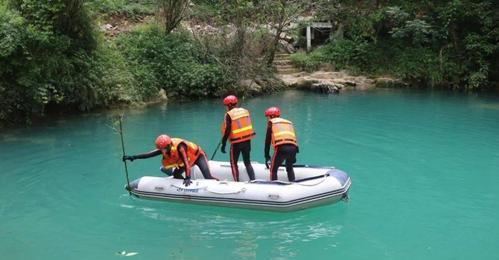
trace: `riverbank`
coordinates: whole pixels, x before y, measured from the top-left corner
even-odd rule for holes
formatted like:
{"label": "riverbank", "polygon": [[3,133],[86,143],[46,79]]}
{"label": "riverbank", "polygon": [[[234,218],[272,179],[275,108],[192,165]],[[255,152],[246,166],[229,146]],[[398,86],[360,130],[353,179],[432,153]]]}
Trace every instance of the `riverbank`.
{"label": "riverbank", "polygon": [[[284,60],[281,58],[290,54],[277,53],[274,59],[274,63],[275,73],[267,73],[270,71],[266,71],[265,75],[253,75],[253,78],[241,79],[234,83],[235,87],[231,91],[227,91],[241,96],[245,96],[249,97],[272,93],[288,89],[297,89],[322,93],[330,93],[347,90],[370,90],[377,87],[404,87],[408,85],[400,80],[389,76],[379,77],[375,77],[363,75],[353,75],[346,70],[338,71],[332,71],[330,66],[322,66],[315,71],[309,72],[302,69],[299,64],[295,64],[290,60]],[[134,30],[136,27],[154,22],[154,17],[150,15],[142,15],[130,17],[130,15],[111,15],[101,22],[99,26],[102,32],[109,38],[114,39],[122,33],[128,33]],[[223,29],[215,26],[211,20],[201,19],[195,15],[189,20],[181,22],[183,30],[187,31],[194,39],[200,39],[209,35],[214,36],[220,33]],[[288,73],[286,69],[291,67],[299,71],[295,73]],[[287,48],[281,45],[282,51]],[[184,99],[193,99],[187,97]]]}
{"label": "riverbank", "polygon": [[[416,33],[400,25],[414,22],[409,14],[400,8],[376,6],[375,12],[366,12],[380,18],[361,22],[349,15],[332,23],[331,34],[321,43],[315,43],[311,52],[294,54],[298,66],[308,71],[290,75],[276,75],[272,63],[281,40],[285,40],[285,50],[293,49],[303,43],[302,24],[291,28],[289,21],[305,22],[294,16],[302,14],[317,20],[323,19],[333,12],[325,6],[319,10],[288,12],[292,6],[277,5],[273,2],[259,2],[259,6],[205,2],[174,1],[184,4],[178,22],[169,27],[165,12],[172,9],[158,2],[121,0],[64,2],[59,5],[39,1],[25,3],[9,0],[0,3],[0,35],[5,35],[0,40],[0,124],[29,124],[33,118],[60,111],[76,111],[85,112],[117,106],[157,102],[160,89],[167,96],[174,99],[201,99],[221,97],[228,94],[243,96],[256,96],[293,88],[329,93],[352,89],[365,90],[378,86],[396,87],[409,85],[418,87],[427,86],[438,88],[444,86],[454,90],[479,90],[488,88],[488,82],[497,82],[497,44],[492,44],[493,34],[479,34],[488,36],[478,42],[472,27],[461,38],[467,42],[454,41],[452,46],[440,40],[429,45],[430,39],[445,39],[431,36],[436,32]],[[339,12],[360,11],[368,7],[349,6]],[[473,12],[470,17],[486,23],[489,19]],[[468,52],[470,58],[463,61],[455,55]],[[416,25],[425,25],[442,19],[429,19]],[[284,37],[275,31],[277,27],[286,31]],[[292,15],[285,17],[275,14],[275,10]],[[393,75],[393,77],[372,77],[363,75]],[[332,69],[322,70],[322,64],[330,65]],[[403,19],[395,23],[389,22],[392,18]],[[460,17],[462,25],[469,18]],[[489,10],[480,5],[477,10]],[[401,17],[391,17],[398,12]],[[423,36],[415,40],[414,35]]]}

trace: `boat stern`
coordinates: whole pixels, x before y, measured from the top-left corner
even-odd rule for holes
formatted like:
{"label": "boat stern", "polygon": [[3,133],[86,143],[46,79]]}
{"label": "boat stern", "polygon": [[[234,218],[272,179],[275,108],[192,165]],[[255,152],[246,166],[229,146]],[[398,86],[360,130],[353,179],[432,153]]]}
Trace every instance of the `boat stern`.
{"label": "boat stern", "polygon": [[340,184],[343,190],[342,199],[346,201],[348,201],[349,200],[348,191],[350,187],[351,183],[351,180],[347,173],[337,169],[333,169],[328,172],[329,176],[334,177]]}
{"label": "boat stern", "polygon": [[350,177],[344,172],[340,170],[336,169],[333,169],[329,171],[326,173],[333,177],[342,185],[340,186],[344,187],[350,183]]}

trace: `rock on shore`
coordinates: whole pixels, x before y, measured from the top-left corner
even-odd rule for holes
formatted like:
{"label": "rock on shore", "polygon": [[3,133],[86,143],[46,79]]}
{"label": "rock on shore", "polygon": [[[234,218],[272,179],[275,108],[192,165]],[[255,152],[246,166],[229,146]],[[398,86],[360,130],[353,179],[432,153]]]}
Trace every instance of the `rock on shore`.
{"label": "rock on shore", "polygon": [[352,89],[366,90],[374,87],[375,80],[364,76],[352,76],[343,71],[336,72],[328,71],[317,71],[312,73],[302,72],[290,74],[280,74],[279,77],[287,86],[303,89],[307,89],[323,93],[336,93],[341,90]]}

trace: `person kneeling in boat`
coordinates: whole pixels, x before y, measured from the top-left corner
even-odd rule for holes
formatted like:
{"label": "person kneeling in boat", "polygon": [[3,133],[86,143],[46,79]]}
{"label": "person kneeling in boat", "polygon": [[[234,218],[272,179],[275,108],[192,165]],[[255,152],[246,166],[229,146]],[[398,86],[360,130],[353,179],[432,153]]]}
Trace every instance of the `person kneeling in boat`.
{"label": "person kneeling in boat", "polygon": [[[204,152],[199,146],[191,142],[178,138],[171,138],[166,135],[159,135],[155,142],[157,149],[147,153],[129,156],[127,155],[123,156],[123,161],[128,160],[132,161],[136,159],[144,159],[154,157],[159,155],[163,155],[161,171],[168,175],[172,175],[177,179],[184,179],[184,185],[188,186],[192,183],[191,178],[191,168],[193,165],[197,165],[201,171],[205,179],[216,179],[211,175],[206,154]],[[186,178],[181,176],[185,170]]]}
{"label": "person kneeling in boat", "polygon": [[246,171],[250,180],[255,180],[255,174],[250,160],[251,140],[255,135],[250,117],[249,111],[243,108],[237,107],[238,99],[233,95],[228,95],[223,101],[223,102],[227,109],[221,129],[222,134],[221,149],[221,153],[226,153],[225,148],[228,139],[231,145],[230,150],[230,161],[232,173],[234,181],[239,182],[239,174],[237,162],[240,154],[242,153],[242,157],[246,168]]}
{"label": "person kneeling in boat", "polygon": [[296,137],[292,122],[282,118],[280,118],[280,110],[276,107],[270,107],[264,112],[268,120],[264,154],[265,154],[265,163],[269,168],[268,163],[270,159],[269,151],[271,143],[274,149],[274,153],[272,159],[270,167],[271,176],[270,177],[271,180],[277,180],[277,175],[278,167],[285,161],[286,169],[289,181],[295,181],[295,177],[293,165],[296,161],[296,155],[299,151],[296,139]]}

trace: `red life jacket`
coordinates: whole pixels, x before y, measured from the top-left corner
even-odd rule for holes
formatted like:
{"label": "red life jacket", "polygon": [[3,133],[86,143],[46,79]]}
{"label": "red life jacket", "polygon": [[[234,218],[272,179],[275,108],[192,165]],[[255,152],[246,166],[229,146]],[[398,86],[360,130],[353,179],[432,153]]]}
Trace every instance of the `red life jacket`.
{"label": "red life jacket", "polygon": [[167,169],[170,168],[180,168],[185,166],[182,160],[178,151],[178,146],[181,144],[185,144],[187,147],[186,156],[187,154],[187,160],[190,166],[194,165],[195,162],[199,156],[200,152],[202,152],[201,148],[197,145],[191,142],[178,138],[172,138],[172,145],[171,149],[169,153],[162,151],[163,155],[162,166]]}
{"label": "red life jacket", "polygon": [[297,146],[297,142],[295,133],[292,122],[285,119],[279,118],[274,118],[269,121],[272,123],[272,145],[275,150],[276,146],[284,144],[293,144]]}
{"label": "red life jacket", "polygon": [[[231,144],[243,142],[249,140],[253,138],[255,134],[250,117],[249,111],[243,108],[234,108],[227,112],[227,114],[231,119],[231,130],[229,136],[229,140]],[[222,135],[226,134],[225,133],[226,125],[224,119],[221,129]]]}

